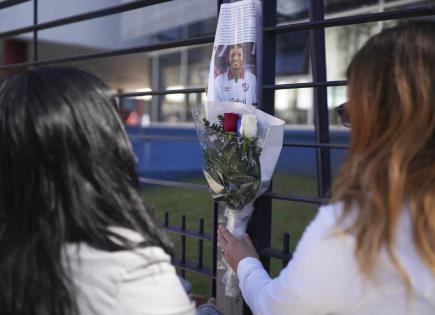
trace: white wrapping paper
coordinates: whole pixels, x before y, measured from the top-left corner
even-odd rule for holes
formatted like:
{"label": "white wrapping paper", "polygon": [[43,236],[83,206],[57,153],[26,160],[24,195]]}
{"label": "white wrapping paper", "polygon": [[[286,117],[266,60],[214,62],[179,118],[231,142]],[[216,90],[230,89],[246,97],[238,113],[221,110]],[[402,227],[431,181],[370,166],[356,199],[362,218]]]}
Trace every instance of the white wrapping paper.
{"label": "white wrapping paper", "polygon": [[[224,214],[227,219],[227,223],[226,227],[234,236],[238,238],[242,238],[245,233],[248,224],[254,210],[253,204],[249,204],[241,210],[233,210],[225,207],[225,214]],[[231,268],[227,262],[223,258],[223,266],[226,270],[222,280],[225,285],[225,295],[229,297],[237,297],[240,293],[239,284],[237,276],[235,272]]]}

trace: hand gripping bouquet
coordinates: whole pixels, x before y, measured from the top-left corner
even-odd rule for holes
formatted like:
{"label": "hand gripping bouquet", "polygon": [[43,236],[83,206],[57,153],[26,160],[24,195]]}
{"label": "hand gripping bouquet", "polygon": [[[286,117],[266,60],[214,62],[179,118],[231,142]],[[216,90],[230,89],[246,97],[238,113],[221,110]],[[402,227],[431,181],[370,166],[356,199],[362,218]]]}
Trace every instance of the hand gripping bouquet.
{"label": "hand gripping bouquet", "polygon": [[[203,157],[203,172],[210,188],[214,200],[225,202],[225,215],[227,219],[227,227],[231,233],[240,238],[244,235],[249,220],[254,210],[253,205],[255,199],[265,192],[270,184],[271,178],[282,148],[284,127],[284,121],[267,114],[250,105],[232,102],[209,102],[193,110],[195,125],[202,149]],[[228,264],[224,263],[226,270],[223,280],[225,285],[225,296],[234,297],[239,295],[237,276],[231,269]]]}

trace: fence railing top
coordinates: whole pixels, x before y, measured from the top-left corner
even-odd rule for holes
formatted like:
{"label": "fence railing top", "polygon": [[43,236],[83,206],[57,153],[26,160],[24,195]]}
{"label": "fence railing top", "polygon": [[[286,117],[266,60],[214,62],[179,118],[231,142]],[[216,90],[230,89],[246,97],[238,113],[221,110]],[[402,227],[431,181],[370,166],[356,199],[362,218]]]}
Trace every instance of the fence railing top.
{"label": "fence railing top", "polygon": [[264,31],[268,32],[281,33],[296,31],[309,30],[320,28],[324,28],[357,24],[390,20],[428,16],[435,15],[435,4],[419,8],[413,8],[399,9],[390,11],[373,13],[362,14],[333,18],[288,24],[264,28]]}
{"label": "fence railing top", "polygon": [[0,9],[2,9],[10,7],[23,3],[31,1],[32,0],[7,0],[0,2]]}
{"label": "fence railing top", "polygon": [[[24,27],[0,33],[0,38],[10,37],[16,35],[36,31],[42,30],[65,25],[79,22],[107,16],[132,10],[157,4],[172,1],[174,0],[137,0],[126,3],[112,6],[97,10],[87,12],[50,21]],[[19,3],[28,1],[30,0],[22,0],[20,1],[15,1]],[[0,2],[0,9],[2,9],[2,5]],[[6,1],[6,5],[9,1]],[[12,4],[8,5],[11,6]]]}

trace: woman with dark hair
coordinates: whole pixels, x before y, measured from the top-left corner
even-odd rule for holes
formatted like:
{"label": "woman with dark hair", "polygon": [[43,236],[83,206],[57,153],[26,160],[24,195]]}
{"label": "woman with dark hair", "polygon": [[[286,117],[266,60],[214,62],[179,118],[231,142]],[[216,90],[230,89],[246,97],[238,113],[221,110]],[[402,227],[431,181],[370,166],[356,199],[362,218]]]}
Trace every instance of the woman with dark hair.
{"label": "woman with dark hair", "polygon": [[243,296],[255,314],[306,314],[401,315],[407,314],[430,315],[435,313],[435,22],[413,22],[386,30],[370,39],[355,56],[348,69],[348,112],[351,128],[351,139],[348,155],[333,189],[333,204],[321,207],[317,216],[306,230],[290,262],[277,278],[272,280],[263,268],[249,239],[237,240],[222,226],[219,230],[219,242],[226,258],[238,275]]}
{"label": "woman with dark hair", "polygon": [[100,80],[86,72],[71,68],[40,68],[10,78],[0,88],[0,314],[72,315],[77,314],[195,314],[194,307],[186,295],[170,261],[170,242],[156,225],[144,205],[138,192],[139,183],[135,168],[135,160],[129,140],[108,89]]}

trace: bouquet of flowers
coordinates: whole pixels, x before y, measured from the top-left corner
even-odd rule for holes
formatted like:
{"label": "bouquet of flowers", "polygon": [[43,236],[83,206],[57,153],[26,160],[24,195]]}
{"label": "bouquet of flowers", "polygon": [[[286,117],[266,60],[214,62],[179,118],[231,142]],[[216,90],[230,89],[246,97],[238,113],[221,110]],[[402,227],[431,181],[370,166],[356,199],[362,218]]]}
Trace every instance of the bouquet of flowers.
{"label": "bouquet of flowers", "polygon": [[261,182],[261,173],[259,161],[261,150],[257,143],[257,120],[255,115],[251,114],[244,114],[241,116],[235,113],[226,113],[218,116],[219,124],[213,123],[203,117],[204,130],[207,135],[206,141],[208,142],[203,151],[204,167],[203,171],[211,189],[215,200],[223,200],[229,209],[240,210],[255,199],[257,193]]}
{"label": "bouquet of flowers", "polygon": [[[253,204],[256,198],[265,192],[270,185],[270,181],[282,147],[284,127],[284,121],[267,114],[250,105],[232,102],[207,102],[205,106],[196,108],[193,112],[197,133],[202,147],[203,157],[203,171],[214,200],[225,202],[225,215],[227,219],[227,228],[237,237],[242,237],[245,232],[249,220],[253,212]],[[226,272],[223,279],[227,296],[234,297],[239,295],[237,277],[229,266],[225,263]]]}

